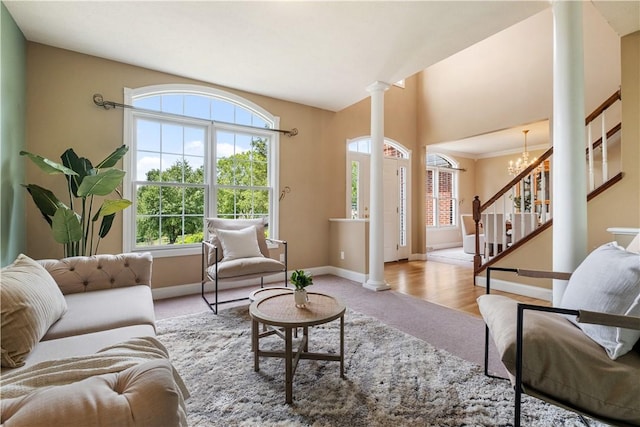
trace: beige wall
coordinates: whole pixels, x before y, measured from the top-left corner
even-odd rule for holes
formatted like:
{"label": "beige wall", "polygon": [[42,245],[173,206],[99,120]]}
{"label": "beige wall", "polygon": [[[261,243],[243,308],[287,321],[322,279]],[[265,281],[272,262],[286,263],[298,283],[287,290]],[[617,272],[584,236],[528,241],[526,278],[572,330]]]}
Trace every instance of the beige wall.
{"label": "beige wall", "polygon": [[333,219],[329,221],[329,265],[346,270],[363,274],[368,274],[369,234],[369,222],[365,220]]}
{"label": "beige wall", "polygon": [[[208,84],[154,71],[59,49],[35,43],[27,43],[27,131],[26,150],[57,160],[66,148],[73,147],[78,154],[98,162],[123,142],[123,114],[121,110],[106,111],[93,105],[92,94],[99,92],[105,99],[123,102],[123,87],[134,88],[153,84],[176,83]],[[281,137],[280,186],[290,186],[291,190],[280,203],[280,237],[289,241],[289,264],[292,269],[328,265],[328,218],[344,215],[344,197],[339,197],[333,189],[344,188],[343,166],[338,169],[341,173],[335,174],[335,157],[344,156],[344,148],[337,144],[330,144],[327,132],[334,113],[301,105],[252,94],[229,90],[252,101],[281,118],[281,128],[298,128],[300,134],[294,138]],[[154,258],[153,287],[200,282],[200,256],[188,256],[177,258]],[[26,200],[27,239],[26,252],[34,258],[56,258],[62,256],[62,247],[53,241],[49,227],[41,217],[31,200]],[[38,184],[51,189],[61,198],[66,192],[63,177],[47,177],[23,158],[15,158],[26,165],[26,182]],[[100,252],[122,252],[122,219],[118,217],[111,232],[101,244]],[[181,269],[174,268],[179,261]]]}

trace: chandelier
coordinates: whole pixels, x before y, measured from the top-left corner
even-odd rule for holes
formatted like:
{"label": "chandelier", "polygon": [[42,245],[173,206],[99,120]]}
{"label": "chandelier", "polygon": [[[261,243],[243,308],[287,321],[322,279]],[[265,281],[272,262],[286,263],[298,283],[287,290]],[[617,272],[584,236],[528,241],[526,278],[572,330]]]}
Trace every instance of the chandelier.
{"label": "chandelier", "polygon": [[521,157],[515,161],[509,161],[508,172],[511,175],[518,175],[530,165],[534,163],[538,158],[534,158],[529,162],[529,154],[527,150],[527,135],[530,130],[526,129],[522,131],[524,135],[524,150]]}

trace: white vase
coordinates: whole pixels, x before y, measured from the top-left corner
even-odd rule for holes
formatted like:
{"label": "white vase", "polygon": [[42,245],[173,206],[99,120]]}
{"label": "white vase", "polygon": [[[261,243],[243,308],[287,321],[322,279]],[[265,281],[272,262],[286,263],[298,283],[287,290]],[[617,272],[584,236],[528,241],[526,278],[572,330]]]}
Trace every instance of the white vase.
{"label": "white vase", "polygon": [[308,301],[307,292],[305,289],[296,289],[294,292],[294,298],[296,307],[300,308],[305,306]]}

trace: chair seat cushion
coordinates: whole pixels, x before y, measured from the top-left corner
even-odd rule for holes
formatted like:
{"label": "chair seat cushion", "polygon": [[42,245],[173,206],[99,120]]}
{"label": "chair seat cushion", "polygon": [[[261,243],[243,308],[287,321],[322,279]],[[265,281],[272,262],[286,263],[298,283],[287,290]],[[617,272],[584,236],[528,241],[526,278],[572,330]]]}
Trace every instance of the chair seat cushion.
{"label": "chair seat cushion", "polygon": [[[640,353],[635,349],[613,361],[606,351],[563,316],[550,313],[535,312],[527,310],[524,317],[523,366],[523,385],[525,392],[545,396],[551,396],[556,402],[595,415],[636,425],[640,423]],[[517,301],[498,295],[482,295],[478,300],[480,311],[490,331],[504,365],[511,375],[515,376],[516,352],[516,335]]]}
{"label": "chair seat cushion", "polygon": [[[271,258],[261,257],[252,257],[220,262],[218,264],[218,279],[233,278],[240,278],[261,273],[265,275],[271,273],[281,272],[285,270],[285,264]],[[214,280],[216,276],[215,264],[207,269],[209,276]]]}

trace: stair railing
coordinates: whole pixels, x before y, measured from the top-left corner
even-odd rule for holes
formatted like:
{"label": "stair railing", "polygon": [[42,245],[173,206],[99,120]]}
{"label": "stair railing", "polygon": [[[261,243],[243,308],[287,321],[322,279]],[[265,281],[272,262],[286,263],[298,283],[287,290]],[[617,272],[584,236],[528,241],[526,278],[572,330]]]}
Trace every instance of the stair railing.
{"label": "stair railing", "polygon": [[[473,202],[473,218],[475,223],[476,239],[474,261],[474,276],[506,254],[510,250],[521,246],[535,235],[552,225],[552,196],[551,187],[553,146],[535,161],[510,181],[485,203],[481,203],[477,195]],[[621,127],[619,110],[621,93],[619,89],[590,114],[585,121],[587,138],[586,149],[587,170],[589,187],[588,201],[622,178],[621,172],[609,178],[608,149],[610,144],[619,140]],[[599,125],[602,135],[596,140],[591,128]],[[595,164],[598,160],[602,164],[601,177],[597,176]],[[617,123],[611,126],[612,121]]]}

